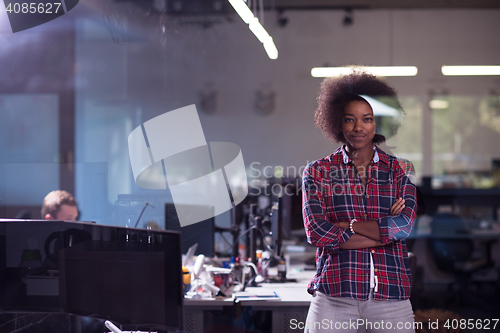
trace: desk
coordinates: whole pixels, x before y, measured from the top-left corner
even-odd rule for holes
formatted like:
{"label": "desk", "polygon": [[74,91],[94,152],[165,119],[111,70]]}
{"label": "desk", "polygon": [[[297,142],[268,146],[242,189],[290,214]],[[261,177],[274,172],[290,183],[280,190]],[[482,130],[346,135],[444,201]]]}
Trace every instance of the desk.
{"label": "desk", "polygon": [[[295,278],[299,282],[279,283],[262,283],[260,287],[247,287],[246,289],[250,294],[252,291],[263,292],[275,292],[280,299],[252,300],[239,300],[240,306],[252,306],[254,310],[265,311],[272,311],[272,332],[281,333],[298,332],[290,328],[290,322],[293,318],[299,322],[305,322],[311,299],[311,295],[307,293],[307,286],[315,273],[314,271],[292,271],[288,274],[288,278]],[[225,307],[230,307],[234,306],[234,298],[227,298],[225,299],[203,299],[199,300],[187,299],[184,300],[184,331],[197,332],[204,332],[204,311],[217,310],[221,310]]]}
{"label": "desk", "polygon": [[452,231],[448,233],[427,233],[413,232],[409,235],[408,239],[461,239],[484,240],[496,240],[500,239],[500,230],[485,229],[473,228],[475,229],[467,229],[462,232],[454,232]]}
{"label": "desk", "polygon": [[478,227],[480,223],[478,220],[471,220],[463,219],[457,216],[449,216],[441,217],[437,226],[432,226],[433,217],[425,215],[415,220],[415,226],[407,240],[408,247],[410,251],[414,252],[413,247],[416,240],[421,239],[431,241],[435,239],[443,239],[470,240],[474,242],[475,250],[479,249],[479,245],[485,249],[485,257],[488,262],[494,262],[495,260],[492,255],[492,248],[493,244],[497,243],[500,238],[500,226],[496,221],[495,223],[489,222],[490,228],[484,229]]}
{"label": "desk", "polygon": [[476,272],[472,276],[472,281],[479,282],[498,283],[498,269],[500,266],[500,234],[499,230],[493,229],[466,228],[458,232],[450,231],[448,234],[443,232],[438,234],[413,232],[407,240],[408,247],[417,257],[418,274],[416,274],[414,281],[414,290],[413,295],[417,296],[419,290],[429,287],[434,287],[442,285],[448,285],[455,281],[455,275],[440,268],[435,260],[435,256],[431,250],[431,243],[433,239],[448,240],[454,240],[473,241],[474,247],[470,258],[479,259],[484,259],[493,267]]}
{"label": "desk", "polygon": [[493,218],[498,220],[497,209],[500,208],[500,189],[497,188],[493,189],[435,189],[419,188],[422,192],[426,208],[426,213],[431,215],[437,212],[440,205],[467,206],[489,206],[492,208]]}

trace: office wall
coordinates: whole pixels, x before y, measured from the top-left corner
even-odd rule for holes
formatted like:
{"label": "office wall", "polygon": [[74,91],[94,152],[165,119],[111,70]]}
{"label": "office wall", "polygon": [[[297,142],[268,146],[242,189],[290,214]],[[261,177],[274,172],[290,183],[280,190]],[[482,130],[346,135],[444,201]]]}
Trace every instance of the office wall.
{"label": "office wall", "polygon": [[[211,24],[200,24],[200,17],[168,18],[142,12],[132,4],[112,1],[101,2],[80,1],[79,5],[63,18],[25,32],[25,36],[36,33],[57,35],[74,28],[74,42],[75,142],[75,191],[78,201],[85,202],[81,208],[83,219],[109,219],[98,214],[110,214],[119,194],[145,194],[152,193],[135,186],[128,157],[127,137],[130,131],[147,120],[168,111],[196,103],[207,141],[229,141],[240,145],[250,178],[258,174],[250,167],[283,166],[288,176],[300,175],[300,166],[331,153],[336,146],[326,140],[312,123],[315,100],[321,80],[310,76],[310,69],[315,66],[356,64],[371,65],[416,65],[420,70],[416,77],[386,79],[398,90],[408,114],[399,135],[387,142],[395,154],[409,158],[416,164],[418,177],[432,174],[435,168],[433,135],[441,130],[441,124],[432,122],[438,119],[427,106],[431,93],[482,99],[487,98],[492,90],[500,91],[500,80],[495,77],[444,77],[440,72],[441,65],[496,64],[500,55],[500,44],[496,35],[500,27],[498,10],[354,10],[354,23],[350,26],[342,26],[344,11],[289,11],[284,13],[288,20],[286,27],[278,26],[275,12],[266,12],[264,25],[272,36],[279,51],[278,60],[270,60],[259,42],[237,16],[215,18]],[[498,133],[476,121],[474,132],[465,138],[481,149],[486,159],[473,167],[483,169],[491,158],[499,158]],[[9,32],[1,21],[3,50],[24,55],[30,49]],[[275,93],[275,109],[270,115],[260,115],[255,108],[258,91]],[[200,93],[213,93],[216,97],[215,113],[203,113]],[[37,63],[47,74],[43,82],[62,82],[56,71],[50,76],[50,63]],[[95,207],[92,198],[94,190],[108,199],[105,207]],[[61,39],[60,47],[47,50],[48,54],[72,45]],[[480,118],[476,109],[480,102],[471,105],[472,118]],[[73,112],[63,108],[60,113]],[[91,173],[93,181],[86,179]]]}
{"label": "office wall", "polygon": [[40,207],[46,193],[59,188],[73,192],[72,153],[74,144],[73,117],[74,111],[73,90],[73,30],[71,24],[59,27],[50,26],[32,31],[13,34],[8,25],[7,15],[5,11],[0,10],[0,114],[1,120],[0,133],[0,217],[14,217],[18,214],[29,215],[33,218],[40,218]]}
{"label": "office wall", "polygon": [[[354,64],[373,65],[416,65],[420,71],[416,77],[387,78],[402,96],[403,106],[411,100],[409,120],[415,123],[403,123],[402,132],[388,143],[394,153],[406,156],[405,143],[412,139],[406,131],[419,128],[412,136],[422,147],[414,155],[419,177],[432,174],[432,131],[441,125],[432,123],[433,117],[427,105],[432,92],[461,96],[487,96],[492,89],[499,89],[500,81],[494,77],[444,77],[440,71],[441,65],[495,64],[500,54],[500,44],[495,32],[500,29],[499,10],[354,10],[354,23],[350,26],[342,26],[344,11],[285,11],[289,23],[284,27],[278,26],[275,13],[266,13],[264,25],[273,38],[279,51],[278,60],[270,60],[261,45],[236,15],[230,21],[222,19],[208,27],[191,22],[195,19],[167,20],[163,18],[128,16],[119,33],[111,36],[110,24],[98,19],[82,19],[78,29],[77,62],[81,67],[77,81],[87,83],[77,89],[77,157],[80,162],[105,161],[113,171],[109,178],[109,200],[113,200],[117,193],[140,192],[131,178],[125,141],[129,131],[145,121],[165,112],[191,104],[197,105],[207,141],[227,141],[237,143],[241,148],[250,177],[258,174],[253,168],[282,165],[292,173],[311,161],[331,153],[336,145],[329,143],[312,124],[315,100],[321,79],[311,77],[310,71],[313,66]],[[275,92],[275,109],[270,115],[260,115],[255,109],[257,91]],[[217,104],[214,114],[206,114],[201,109],[200,96],[202,92],[215,92]],[[500,149],[496,143],[498,133],[492,131],[480,144],[492,157],[500,157]],[[126,12],[116,5],[113,10],[121,16]]]}

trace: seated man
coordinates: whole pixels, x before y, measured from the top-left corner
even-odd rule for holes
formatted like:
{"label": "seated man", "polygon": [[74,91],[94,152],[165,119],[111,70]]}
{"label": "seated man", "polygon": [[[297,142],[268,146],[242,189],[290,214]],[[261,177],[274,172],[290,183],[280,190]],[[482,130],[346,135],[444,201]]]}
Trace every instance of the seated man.
{"label": "seated man", "polygon": [[61,190],[57,190],[49,193],[44,199],[41,211],[42,218],[46,220],[54,220],[75,221],[79,215],[76,202],[73,196],[69,193],[65,191]]}

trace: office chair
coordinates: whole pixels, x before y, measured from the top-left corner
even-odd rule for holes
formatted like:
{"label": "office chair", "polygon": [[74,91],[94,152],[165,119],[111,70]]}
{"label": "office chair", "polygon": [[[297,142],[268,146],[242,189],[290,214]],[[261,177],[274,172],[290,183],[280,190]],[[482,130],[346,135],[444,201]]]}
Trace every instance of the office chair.
{"label": "office chair", "polygon": [[[451,294],[445,302],[448,304],[456,300],[462,305],[466,301],[483,307],[484,303],[471,294],[469,288],[472,282],[472,274],[482,269],[494,267],[494,263],[489,261],[487,257],[475,259],[471,258],[471,255],[474,250],[474,241],[466,236],[467,231],[464,222],[460,217],[453,214],[445,213],[438,213],[433,216],[432,227],[432,237],[429,242],[430,248],[434,261],[440,270],[454,274],[454,282],[448,286]],[[455,292],[453,286],[457,286]]]}

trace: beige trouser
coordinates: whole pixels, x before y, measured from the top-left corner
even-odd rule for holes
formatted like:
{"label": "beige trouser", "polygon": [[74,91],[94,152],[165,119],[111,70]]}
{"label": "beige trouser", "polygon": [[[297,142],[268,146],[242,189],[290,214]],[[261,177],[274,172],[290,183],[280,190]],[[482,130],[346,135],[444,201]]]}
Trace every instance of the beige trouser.
{"label": "beige trouser", "polygon": [[409,300],[398,300],[378,301],[373,299],[371,291],[369,300],[365,301],[359,301],[351,298],[335,297],[328,296],[317,291],[311,302],[305,326],[304,332],[308,333],[323,332],[340,332],[345,333],[364,332],[368,333],[375,332],[394,332],[415,333],[414,315],[411,304]]}

